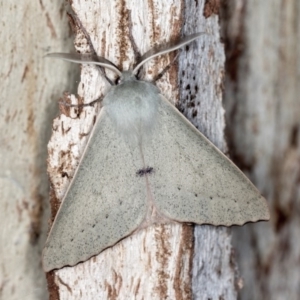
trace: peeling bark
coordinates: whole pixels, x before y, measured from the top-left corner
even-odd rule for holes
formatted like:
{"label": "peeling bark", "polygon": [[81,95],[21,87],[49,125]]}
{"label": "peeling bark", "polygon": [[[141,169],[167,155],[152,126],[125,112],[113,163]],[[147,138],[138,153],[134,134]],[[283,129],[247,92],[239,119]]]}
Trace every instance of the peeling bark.
{"label": "peeling bark", "polygon": [[[89,45],[90,41],[99,56],[103,56],[113,62],[121,69],[130,69],[138,56],[136,49],[141,55],[154,46],[178,39],[181,34],[186,35],[201,31],[210,33],[198,42],[185,47],[179,56],[178,65],[173,64],[168,71],[157,83],[163,95],[175,105],[207,136],[222,150],[227,150],[223,132],[224,126],[224,112],[222,106],[222,88],[224,73],[224,50],[219,38],[218,16],[214,14],[214,9],[209,16],[204,16],[204,1],[193,2],[171,1],[150,1],[146,3],[139,1],[113,1],[104,3],[72,1],[74,13],[72,19],[77,34],[75,44],[77,51],[84,53],[92,51]],[[165,225],[148,228],[123,240],[114,246],[87,261],[72,267],[66,267],[52,272],[48,278],[56,287],[51,299],[132,299],[237,299],[236,268],[232,254],[231,235],[228,229],[209,226],[196,226],[193,235],[193,227],[188,225]],[[49,153],[48,170],[53,190],[52,206],[54,213],[62,199],[85,145],[89,133],[100,109],[99,104],[94,107],[72,108],[54,120],[52,137],[48,147]],[[72,104],[89,103],[103,95],[107,87],[97,69],[90,66],[82,66],[81,81],[78,88],[78,96],[66,95],[65,100]],[[144,79],[150,80],[175,58],[175,52],[147,63],[144,73]]]}

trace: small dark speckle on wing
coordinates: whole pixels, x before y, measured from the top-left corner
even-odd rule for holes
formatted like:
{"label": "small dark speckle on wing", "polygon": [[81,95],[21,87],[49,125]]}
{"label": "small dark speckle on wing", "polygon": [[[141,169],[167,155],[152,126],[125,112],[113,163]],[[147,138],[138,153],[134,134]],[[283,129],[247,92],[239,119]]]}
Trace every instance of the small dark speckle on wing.
{"label": "small dark speckle on wing", "polygon": [[151,167],[145,167],[147,168],[139,169],[136,173],[136,175],[140,177],[145,176],[147,174],[152,174],[154,171],[155,170]]}

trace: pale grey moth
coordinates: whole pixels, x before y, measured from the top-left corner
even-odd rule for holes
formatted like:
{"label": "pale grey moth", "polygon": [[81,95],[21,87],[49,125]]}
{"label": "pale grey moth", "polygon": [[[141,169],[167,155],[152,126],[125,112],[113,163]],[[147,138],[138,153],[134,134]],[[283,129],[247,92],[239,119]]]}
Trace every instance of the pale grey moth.
{"label": "pale grey moth", "polygon": [[146,61],[160,55],[173,51],[198,38],[201,34],[193,34],[175,45],[149,54],[131,71],[120,72],[111,62],[103,58],[58,53],[48,55],[79,63],[96,64],[116,72],[120,77],[119,84],[111,87],[103,100],[103,106],[98,116],[79,164],[54,221],[43,251],[43,270],[48,271],[66,266],[73,266],[101,252],[137,230],[156,223],[181,222],[230,226],[270,219],[266,201],[254,186],[236,166],[206,138],[175,108],[167,101],[153,83],[137,80],[136,75],[139,69]]}

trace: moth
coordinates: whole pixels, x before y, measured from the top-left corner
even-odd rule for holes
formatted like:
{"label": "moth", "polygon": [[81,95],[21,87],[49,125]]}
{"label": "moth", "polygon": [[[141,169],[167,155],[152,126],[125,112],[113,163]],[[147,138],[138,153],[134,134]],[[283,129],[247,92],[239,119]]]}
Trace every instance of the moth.
{"label": "moth", "polygon": [[111,86],[104,98],[102,107],[90,135],[82,157],[57,214],[45,245],[43,253],[43,270],[48,271],[66,266],[73,266],[88,259],[133,233],[152,224],[159,224],[173,222],[181,222],[230,226],[270,219],[266,201],[254,186],[236,166],[204,136],[174,107],[168,102],[153,83],[136,79],[136,75],[143,64],[154,57],[173,51],[197,39],[202,33],[198,33],[187,37],[174,45],[150,52],[133,70],[121,72],[113,63],[101,57],[92,57],[68,54],[56,53],[49,56],[79,63],[95,64],[113,71],[119,76],[119,84]]}

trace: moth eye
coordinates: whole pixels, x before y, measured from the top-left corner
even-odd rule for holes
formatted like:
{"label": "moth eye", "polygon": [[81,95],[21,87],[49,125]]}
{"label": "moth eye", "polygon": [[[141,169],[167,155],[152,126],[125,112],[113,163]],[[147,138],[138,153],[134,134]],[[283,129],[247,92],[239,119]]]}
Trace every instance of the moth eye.
{"label": "moth eye", "polygon": [[119,77],[115,80],[115,84],[118,85],[122,82],[121,77]]}

